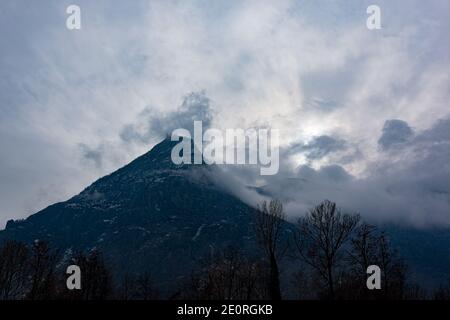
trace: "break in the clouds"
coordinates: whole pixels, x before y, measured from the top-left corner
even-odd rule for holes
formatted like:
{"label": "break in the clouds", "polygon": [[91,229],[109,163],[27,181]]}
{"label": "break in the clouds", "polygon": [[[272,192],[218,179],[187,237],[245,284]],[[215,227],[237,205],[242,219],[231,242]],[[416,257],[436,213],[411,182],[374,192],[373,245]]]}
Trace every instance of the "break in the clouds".
{"label": "break in the clouds", "polygon": [[[371,31],[366,28],[366,9],[373,1],[284,0],[280,1],[132,1],[75,1],[81,7],[82,29],[71,31],[66,28],[66,9],[73,1],[41,1],[7,0],[0,3],[0,31],[2,42],[0,49],[0,226],[12,218],[24,217],[54,202],[64,200],[77,193],[95,179],[121,166],[149,149],[174,126],[185,128],[193,118],[204,118],[212,127],[223,128],[266,126],[281,129],[282,166],[278,175],[263,182],[251,168],[232,168],[238,174],[230,184],[252,184],[272,191],[283,190],[290,215],[297,215],[324,198],[331,198],[350,210],[357,210],[374,218],[418,224],[449,224],[449,125],[449,19],[450,2],[444,0],[422,1],[414,0],[376,1],[381,9],[382,29]],[[259,199],[246,192],[245,200],[251,202]]]}

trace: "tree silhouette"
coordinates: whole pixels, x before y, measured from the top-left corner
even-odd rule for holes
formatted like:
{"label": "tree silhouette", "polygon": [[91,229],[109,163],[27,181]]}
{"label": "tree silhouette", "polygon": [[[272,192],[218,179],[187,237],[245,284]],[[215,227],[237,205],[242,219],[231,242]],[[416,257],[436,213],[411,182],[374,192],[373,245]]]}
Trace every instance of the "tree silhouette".
{"label": "tree silhouette", "polygon": [[391,247],[389,240],[384,231],[377,239],[378,245],[378,250],[377,254],[378,264],[381,269],[382,275],[383,289],[382,287],[383,298],[388,299],[403,299],[406,281],[406,265],[403,260],[398,256],[398,252]]}
{"label": "tree silhouette", "polygon": [[365,299],[374,298],[378,291],[369,291],[366,286],[367,274],[367,268],[371,265],[379,265],[378,250],[378,239],[376,227],[363,222],[356,230],[354,238],[351,239],[351,246],[348,252],[347,258],[349,265],[349,273],[345,275],[346,281],[345,287],[343,289],[342,297],[356,299]]}
{"label": "tree silhouette", "polygon": [[81,273],[81,290],[73,290],[68,293],[69,299],[90,300],[104,300],[111,297],[113,288],[112,283],[112,278],[109,270],[106,266],[102,255],[99,251],[93,250],[87,255],[80,253],[76,254],[71,263],[80,267]]}
{"label": "tree silhouette", "polygon": [[281,295],[279,273],[279,260],[285,252],[287,248],[281,248],[280,246],[282,226],[285,223],[282,203],[277,200],[271,200],[268,205],[266,201],[265,201],[258,207],[255,213],[255,230],[258,242],[261,247],[262,248],[269,266],[269,285],[268,283],[270,298],[273,300],[281,300]]}
{"label": "tree silhouette", "polygon": [[0,300],[19,299],[23,298],[27,289],[27,275],[29,270],[28,265],[28,260],[29,250],[24,244],[14,241],[8,241],[0,247]]}
{"label": "tree silhouette", "polygon": [[438,289],[434,291],[433,298],[435,300],[450,300],[450,279],[448,279],[446,284],[444,285],[441,284]]}
{"label": "tree silhouette", "polygon": [[29,292],[27,298],[31,300],[45,300],[54,299],[56,294],[56,286],[55,265],[57,253],[52,251],[48,243],[44,241],[36,240],[33,244],[31,250],[31,257],[29,262],[30,266],[30,271],[31,287]]}
{"label": "tree silhouette", "polygon": [[138,276],[137,280],[136,281],[136,296],[138,299],[147,300],[154,300],[158,298],[158,290],[155,288],[153,279],[150,273],[145,273],[143,274]]}
{"label": "tree silhouette", "polygon": [[336,204],[326,200],[309,212],[306,216],[299,219],[298,224],[298,231],[294,238],[294,242],[299,258],[315,270],[323,280],[327,289],[327,299],[334,299],[335,295],[335,285],[336,269],[342,261],[344,257],[344,252],[343,248],[347,243],[352,233],[359,223],[360,217],[356,214],[342,214],[340,210],[336,206]]}
{"label": "tree silhouette", "polygon": [[190,283],[182,289],[185,298],[189,299],[212,300],[239,300],[262,299],[267,298],[267,292],[265,284],[265,274],[262,267],[257,261],[253,261],[244,256],[238,249],[232,248],[228,248],[222,253],[218,254],[214,257],[203,262],[204,266],[199,272],[191,275]]}

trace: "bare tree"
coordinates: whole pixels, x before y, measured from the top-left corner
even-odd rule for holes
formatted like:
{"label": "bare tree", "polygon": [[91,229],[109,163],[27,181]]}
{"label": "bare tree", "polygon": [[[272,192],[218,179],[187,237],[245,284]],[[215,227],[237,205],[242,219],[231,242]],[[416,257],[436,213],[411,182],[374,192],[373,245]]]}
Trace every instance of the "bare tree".
{"label": "bare tree", "polygon": [[391,247],[389,240],[386,234],[383,231],[377,240],[378,244],[378,264],[381,269],[382,275],[383,287],[382,291],[385,299],[403,299],[406,280],[406,265],[403,260],[398,256],[398,252]]}
{"label": "bare tree", "polygon": [[278,262],[287,249],[281,247],[281,234],[284,222],[283,204],[277,200],[271,200],[268,205],[265,200],[257,209],[255,215],[255,230],[258,242],[263,250],[269,266],[269,276],[268,283],[270,298],[273,300],[281,300],[281,295],[279,275],[279,264]]}
{"label": "bare tree", "polygon": [[104,300],[110,297],[112,290],[112,279],[110,271],[106,266],[102,255],[99,251],[93,250],[87,255],[78,252],[73,259],[72,262],[80,267],[82,279],[81,290],[75,290],[69,293],[68,294],[70,299],[91,300]]}
{"label": "bare tree", "polygon": [[377,292],[369,292],[366,287],[367,269],[370,265],[379,265],[378,252],[378,237],[376,227],[366,223],[362,223],[356,230],[355,237],[351,239],[351,246],[348,251],[347,260],[349,264],[349,271],[344,275],[345,281],[344,285],[341,287],[341,291],[346,291],[340,294],[346,298],[359,299],[367,299],[376,297]]}
{"label": "bare tree", "polygon": [[127,271],[121,278],[120,283],[120,285],[117,289],[116,287],[116,291],[115,295],[119,297],[120,300],[127,300],[132,299],[133,294],[136,288],[135,287],[135,280]]}
{"label": "bare tree", "polygon": [[[386,234],[383,232],[378,231],[376,227],[364,223],[356,230],[356,235],[351,241],[351,247],[348,253],[348,259],[350,266],[350,274],[357,286],[353,286],[352,291],[355,298],[362,299],[372,298],[377,299],[381,298],[388,299],[400,299],[404,298],[406,294],[413,295],[419,295],[420,288],[407,287],[405,277],[406,265],[391,246]],[[367,268],[371,265],[376,265],[380,267],[382,279],[382,289],[369,292],[366,287],[365,280],[367,277]],[[352,279],[347,278],[350,283]]]}
{"label": "bare tree", "polygon": [[267,298],[267,290],[265,284],[265,276],[260,264],[245,257],[238,249],[232,248],[228,248],[222,253],[218,254],[210,260],[208,257],[203,263],[205,266],[198,272],[192,275],[189,283],[181,290],[185,299],[216,300],[239,300],[262,299]]}
{"label": "bare tree", "polygon": [[144,273],[137,278],[136,283],[136,294],[138,299],[147,300],[154,300],[158,298],[158,292],[155,287],[153,281],[152,277],[150,273]]}
{"label": "bare tree", "polygon": [[340,209],[337,208],[335,203],[326,200],[309,212],[306,216],[299,219],[298,224],[298,231],[294,239],[295,246],[297,250],[299,258],[315,270],[320,276],[325,283],[328,293],[327,295],[328,299],[334,299],[335,293],[335,277],[336,269],[344,257],[344,247],[348,241],[352,233],[359,223],[360,217],[356,214],[342,214]]}
{"label": "bare tree", "polygon": [[405,289],[404,298],[406,300],[430,300],[431,298],[429,291],[416,282],[414,282],[408,284]]}
{"label": "bare tree", "polygon": [[31,284],[30,292],[28,294],[28,299],[33,300],[46,300],[55,298],[56,292],[56,286],[55,265],[57,254],[51,250],[48,242],[36,240],[32,246],[32,252],[30,260]]}
{"label": "bare tree", "polygon": [[27,281],[27,275],[28,267],[27,263],[28,255],[28,249],[24,244],[14,241],[9,241],[0,246],[0,300],[17,299],[23,298],[26,291]]}
{"label": "bare tree", "polygon": [[310,270],[301,269],[292,274],[291,285],[293,289],[293,293],[295,294],[295,298],[299,300],[310,300],[315,298],[315,294],[316,290],[315,281],[314,277],[315,275],[308,272]]}
{"label": "bare tree", "polygon": [[436,300],[450,300],[450,279],[448,279],[446,284],[444,285],[441,284],[437,290],[433,293],[433,299]]}
{"label": "bare tree", "polygon": [[376,256],[377,246],[376,227],[363,222],[356,231],[356,236],[351,241],[352,247],[350,252],[349,250],[349,259],[352,265],[357,269],[356,271],[360,274],[366,274],[367,267],[376,263],[377,258]]}

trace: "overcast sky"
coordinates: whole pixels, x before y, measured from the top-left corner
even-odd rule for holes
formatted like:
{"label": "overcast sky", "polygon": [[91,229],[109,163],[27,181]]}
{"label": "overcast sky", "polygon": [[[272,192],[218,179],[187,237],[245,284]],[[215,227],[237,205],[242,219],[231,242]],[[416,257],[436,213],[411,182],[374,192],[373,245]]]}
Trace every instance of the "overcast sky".
{"label": "overcast sky", "polygon": [[[246,183],[262,185],[284,200],[290,215],[298,214],[325,198],[336,201],[343,207],[383,221],[396,221],[419,225],[450,225],[450,63],[449,58],[450,2],[446,0],[332,1],[311,0],[283,1],[60,1],[1,0],[0,5],[0,201],[0,228],[10,219],[23,218],[55,202],[68,199],[99,177],[120,167],[151,148],[173,125],[178,126],[198,115],[218,128],[268,126],[281,129],[282,165],[279,175],[262,180],[250,169],[238,175]],[[66,7],[74,3],[81,7],[82,30],[71,31],[66,28]],[[382,30],[368,30],[366,9],[371,3],[381,7]]]}

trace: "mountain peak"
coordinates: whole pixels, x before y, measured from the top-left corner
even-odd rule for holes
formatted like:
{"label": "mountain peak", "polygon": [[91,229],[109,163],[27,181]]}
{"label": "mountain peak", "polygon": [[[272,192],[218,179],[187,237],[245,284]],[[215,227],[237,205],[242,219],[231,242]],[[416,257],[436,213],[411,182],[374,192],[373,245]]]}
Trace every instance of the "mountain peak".
{"label": "mountain peak", "polygon": [[171,159],[171,150],[178,142],[166,138],[149,151],[118,170],[96,181],[76,196],[64,202],[54,204],[22,221],[8,223],[8,227],[0,233],[0,242],[9,239],[31,243],[36,239],[46,240],[61,250],[78,250],[85,251],[96,248],[102,251],[111,264],[115,266],[117,272],[124,270],[137,273],[149,270],[157,276],[162,286],[167,287],[178,282],[180,276],[188,274],[201,259],[212,250],[220,250],[229,245],[239,246],[254,251],[256,245],[253,238],[251,208],[234,196],[215,185],[210,178],[212,167],[204,165],[174,164]]}

